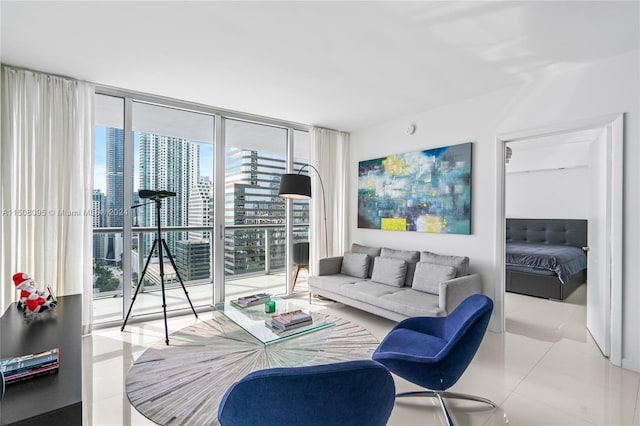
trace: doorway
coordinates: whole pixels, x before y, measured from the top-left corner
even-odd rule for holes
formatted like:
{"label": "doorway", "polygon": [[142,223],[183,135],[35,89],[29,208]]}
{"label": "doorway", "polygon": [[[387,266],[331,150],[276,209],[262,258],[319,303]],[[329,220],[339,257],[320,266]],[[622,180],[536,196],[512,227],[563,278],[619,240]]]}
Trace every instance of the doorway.
{"label": "doorway", "polygon": [[554,138],[591,131],[602,136],[589,155],[595,170],[594,184],[599,186],[602,194],[602,202],[598,202],[598,218],[590,228],[595,238],[589,243],[598,245],[598,252],[602,254],[599,261],[590,260],[589,265],[594,270],[589,272],[589,281],[587,301],[587,328],[604,354],[609,356],[611,364],[621,366],[622,283],[621,279],[622,259],[622,180],[623,115],[615,115],[501,135],[497,139],[497,161],[499,172],[497,181],[498,205],[498,218],[496,226],[498,270],[495,275],[501,277],[501,284],[495,295],[503,331],[505,324],[505,249],[506,203],[506,166],[505,161],[508,145],[516,143],[531,143],[536,140],[550,140]]}

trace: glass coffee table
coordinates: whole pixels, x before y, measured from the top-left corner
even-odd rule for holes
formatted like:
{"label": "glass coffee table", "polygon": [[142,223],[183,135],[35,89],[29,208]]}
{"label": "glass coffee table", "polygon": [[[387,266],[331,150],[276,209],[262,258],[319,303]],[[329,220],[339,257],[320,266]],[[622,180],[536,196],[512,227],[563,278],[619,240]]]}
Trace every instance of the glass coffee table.
{"label": "glass coffee table", "polygon": [[[251,372],[265,368],[306,366],[370,358],[378,343],[377,339],[363,327],[338,317],[312,312],[313,322],[308,328],[293,329],[281,334],[273,333],[263,322],[273,314],[265,314],[263,304],[243,309],[221,303],[213,312],[214,318],[205,321],[197,320],[195,324],[171,334],[169,347],[163,341],[146,350],[132,365],[126,378],[126,391],[131,404],[146,417],[157,424],[217,424],[217,409],[223,395],[232,384]],[[283,301],[276,302],[277,313],[297,309],[295,302]]]}
{"label": "glass coffee table", "polygon": [[[306,310],[302,308],[294,302],[287,299],[273,298],[275,305],[275,313],[266,313],[263,304],[241,308],[228,301],[213,305],[216,311],[222,314],[265,345],[275,343],[279,341],[322,329],[328,327],[334,326],[335,322],[331,320],[328,316],[320,313]],[[312,322],[313,323],[289,330],[277,332],[265,325],[265,321],[271,319],[273,315],[294,311],[300,309],[312,316]]]}

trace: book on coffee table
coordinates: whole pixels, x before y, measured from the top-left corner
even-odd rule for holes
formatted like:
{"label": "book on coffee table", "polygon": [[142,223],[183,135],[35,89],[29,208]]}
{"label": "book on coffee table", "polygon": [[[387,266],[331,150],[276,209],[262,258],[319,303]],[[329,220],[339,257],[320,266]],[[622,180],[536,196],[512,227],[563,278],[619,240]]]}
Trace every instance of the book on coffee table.
{"label": "book on coffee table", "polygon": [[231,301],[231,303],[239,307],[244,308],[261,304],[263,304],[270,299],[270,294],[264,293],[260,293],[252,295],[241,297],[237,299]]}
{"label": "book on coffee table", "polygon": [[296,310],[290,312],[274,315],[269,319],[265,320],[265,324],[269,327],[277,331],[283,331],[299,327],[313,323],[311,315],[310,315],[300,310]]}

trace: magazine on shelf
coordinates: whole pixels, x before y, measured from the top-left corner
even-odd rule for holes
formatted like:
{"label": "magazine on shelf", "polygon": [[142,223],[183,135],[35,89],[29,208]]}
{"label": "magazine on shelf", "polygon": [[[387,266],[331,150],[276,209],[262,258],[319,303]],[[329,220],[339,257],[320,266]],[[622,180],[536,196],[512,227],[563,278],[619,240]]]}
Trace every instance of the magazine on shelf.
{"label": "magazine on shelf", "polygon": [[265,320],[265,324],[269,327],[278,331],[283,331],[307,325],[312,323],[312,317],[301,310],[297,310],[289,312],[274,315],[269,319]]}
{"label": "magazine on shelf", "polygon": [[7,384],[14,382],[31,378],[47,374],[52,374],[58,372],[59,366],[59,347],[45,352],[4,359],[0,360],[0,370],[3,374]]}
{"label": "magazine on shelf", "polygon": [[239,307],[244,308],[261,304],[264,304],[265,302],[270,300],[270,294],[264,293],[259,293],[253,295],[241,297],[237,299],[231,301],[231,303]]}

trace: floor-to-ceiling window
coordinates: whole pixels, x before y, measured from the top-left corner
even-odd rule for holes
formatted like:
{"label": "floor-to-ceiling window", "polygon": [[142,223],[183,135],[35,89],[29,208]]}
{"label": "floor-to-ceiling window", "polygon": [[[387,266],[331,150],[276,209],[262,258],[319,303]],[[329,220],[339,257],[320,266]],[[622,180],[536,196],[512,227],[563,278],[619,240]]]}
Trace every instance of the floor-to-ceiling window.
{"label": "floor-to-ceiling window", "polygon": [[108,321],[123,318],[123,225],[125,216],[124,201],[124,98],[101,95],[96,95],[96,101],[94,155],[94,182],[92,202],[93,232],[93,288],[94,300],[93,313],[95,322]]}
{"label": "floor-to-ceiling window", "polygon": [[[180,277],[195,308],[208,307],[214,300],[214,294],[226,296],[264,291],[277,294],[287,293],[287,232],[291,232],[293,241],[308,240],[308,201],[293,202],[292,225],[285,227],[285,201],[277,196],[280,175],[290,168],[297,170],[308,161],[308,133],[306,129],[275,121],[247,120],[247,115],[235,116],[212,108],[102,87],[96,94],[94,203],[94,320],[97,324],[122,320],[131,307],[131,317],[162,312],[162,280],[167,294],[167,311],[189,309],[188,301],[180,282]],[[158,221],[171,258],[164,250],[161,264],[156,241]],[[224,205],[219,223],[223,224],[216,239],[214,214],[216,202]],[[224,183],[214,186],[216,167],[224,170]],[[168,191],[161,199],[148,198],[149,191]],[[224,282],[215,282],[215,268],[223,270]],[[223,119],[225,131],[216,133],[215,123]],[[293,142],[292,158],[287,157],[287,148]],[[214,286],[225,286],[216,292]]]}
{"label": "floor-to-ceiling window", "polygon": [[[132,135],[133,149],[132,204],[137,207],[132,210],[133,226],[131,240],[131,286],[140,285],[132,311],[132,315],[158,312],[162,305],[162,280],[165,286],[167,310],[189,308],[189,299],[194,307],[210,305],[213,293],[211,283],[211,249],[213,189],[212,181],[214,164],[214,116],[136,101],[132,105]],[[166,193],[145,198],[154,191],[165,191]],[[158,221],[163,232],[158,241],[157,230]],[[161,263],[158,250],[161,245],[163,249]],[[161,280],[161,268],[164,275]]]}
{"label": "floor-to-ceiling window", "polygon": [[[260,292],[287,293],[286,256],[287,249],[285,199],[278,197],[280,176],[287,171],[287,146],[290,129],[227,118],[225,122],[225,217],[224,260],[225,282],[232,285],[225,285],[225,294],[227,298]],[[308,239],[308,202],[297,202],[294,207],[294,239]],[[294,157],[294,168],[299,169],[307,160],[308,150],[303,149],[304,139],[300,136],[301,148],[297,151],[301,157]]]}

